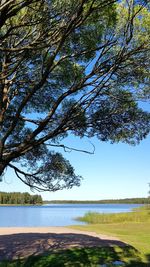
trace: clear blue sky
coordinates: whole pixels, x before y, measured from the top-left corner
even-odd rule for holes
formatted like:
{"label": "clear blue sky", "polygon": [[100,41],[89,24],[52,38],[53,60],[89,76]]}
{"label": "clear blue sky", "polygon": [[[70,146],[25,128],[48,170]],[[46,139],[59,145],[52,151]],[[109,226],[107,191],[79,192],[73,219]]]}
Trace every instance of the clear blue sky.
{"label": "clear blue sky", "polygon": [[[91,140],[96,149],[94,155],[90,155],[77,152],[65,153],[65,157],[70,160],[75,169],[77,174],[82,175],[84,178],[80,187],[74,187],[73,189],[69,190],[60,191],[56,193],[50,192],[41,193],[43,199],[51,200],[54,199],[66,200],[70,199],[75,200],[94,200],[116,198],[139,197],[148,197],[148,184],[150,181],[150,135],[137,146],[130,146],[126,144],[118,143],[120,144],[112,144],[99,141],[95,138]],[[19,191],[32,193],[29,188],[20,182],[10,170],[7,170],[4,181],[0,183],[0,191]],[[66,141],[66,145],[82,149],[92,150],[92,147],[88,139],[80,139],[71,137]]]}

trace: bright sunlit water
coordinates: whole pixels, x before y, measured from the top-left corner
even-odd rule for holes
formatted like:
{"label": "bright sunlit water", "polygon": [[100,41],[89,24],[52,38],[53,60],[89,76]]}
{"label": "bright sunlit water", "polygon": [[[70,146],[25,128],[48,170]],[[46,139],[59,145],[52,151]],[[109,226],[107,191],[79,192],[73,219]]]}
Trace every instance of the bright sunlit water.
{"label": "bright sunlit water", "polygon": [[52,226],[64,226],[78,224],[85,224],[74,220],[75,218],[83,215],[88,212],[111,213],[126,212],[130,211],[134,208],[141,205],[135,204],[47,204],[49,205],[35,206],[0,206],[0,227],[17,227]]}

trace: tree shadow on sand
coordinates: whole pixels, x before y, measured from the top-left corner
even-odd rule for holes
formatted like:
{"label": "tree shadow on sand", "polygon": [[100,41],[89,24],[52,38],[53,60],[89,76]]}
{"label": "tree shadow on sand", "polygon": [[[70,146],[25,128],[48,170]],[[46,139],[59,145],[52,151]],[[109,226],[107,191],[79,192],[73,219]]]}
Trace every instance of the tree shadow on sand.
{"label": "tree shadow on sand", "polygon": [[[120,241],[112,240],[104,240],[97,237],[81,234],[77,234],[67,233],[63,234],[45,233],[26,233],[21,234],[17,234],[7,235],[0,236],[0,267],[60,267],[68,266],[71,267],[82,267],[113,266],[144,267],[150,267],[150,255],[147,263],[145,263],[140,260],[139,254],[137,250],[130,246],[128,246],[124,243]],[[112,263],[119,264],[120,261],[121,265],[112,265]],[[128,259],[128,264],[127,262],[125,259]]]}
{"label": "tree shadow on sand", "polygon": [[91,236],[86,234],[66,233],[58,233],[60,234],[52,233],[20,233],[18,234],[4,235],[0,236],[0,260],[7,259],[12,259],[28,257],[29,256],[42,254],[48,251],[52,251],[61,250],[79,247],[97,247],[108,246],[106,247],[115,246],[125,247],[125,243],[115,240],[105,240],[98,237]]}

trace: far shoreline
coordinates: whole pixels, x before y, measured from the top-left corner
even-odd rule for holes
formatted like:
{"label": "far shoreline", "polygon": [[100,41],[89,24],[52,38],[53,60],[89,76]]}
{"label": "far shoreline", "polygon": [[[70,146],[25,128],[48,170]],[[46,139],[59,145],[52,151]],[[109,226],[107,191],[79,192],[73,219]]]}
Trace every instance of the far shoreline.
{"label": "far shoreline", "polygon": [[24,206],[28,206],[26,207],[31,206],[41,206],[44,204],[38,203],[40,204],[36,203],[38,204],[0,204],[0,207],[4,207],[2,206],[6,207],[9,206],[7,207],[14,206],[22,206],[20,207]]}
{"label": "far shoreline", "polygon": [[28,203],[24,204],[18,203],[11,204],[7,203],[4,204],[0,203],[0,207],[13,207],[15,206],[20,207],[18,206],[32,207],[48,205],[54,204],[58,205],[65,204],[91,204],[89,205],[96,204],[129,204],[142,205],[146,205],[150,204],[150,198],[133,198],[131,199],[117,199],[99,200],[53,200],[47,201],[49,200],[44,200],[43,203],[38,203],[32,204]]}
{"label": "far shoreline", "polygon": [[43,204],[150,204],[150,198],[126,198],[122,199],[113,199],[97,200],[49,200],[43,200]]}

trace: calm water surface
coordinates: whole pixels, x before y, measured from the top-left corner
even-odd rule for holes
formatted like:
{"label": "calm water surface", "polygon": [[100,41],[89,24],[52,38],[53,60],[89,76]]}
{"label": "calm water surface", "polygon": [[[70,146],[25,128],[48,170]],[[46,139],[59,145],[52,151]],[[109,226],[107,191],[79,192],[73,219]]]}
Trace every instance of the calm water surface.
{"label": "calm water surface", "polygon": [[74,218],[79,216],[83,216],[87,212],[114,213],[131,211],[135,207],[141,206],[137,204],[47,204],[49,205],[35,206],[8,206],[0,207],[0,227],[21,227],[26,226],[24,227],[41,226],[64,226],[76,224],[83,224],[85,223],[75,221]]}

